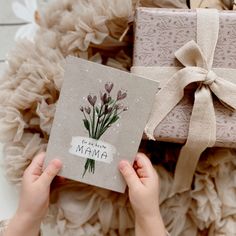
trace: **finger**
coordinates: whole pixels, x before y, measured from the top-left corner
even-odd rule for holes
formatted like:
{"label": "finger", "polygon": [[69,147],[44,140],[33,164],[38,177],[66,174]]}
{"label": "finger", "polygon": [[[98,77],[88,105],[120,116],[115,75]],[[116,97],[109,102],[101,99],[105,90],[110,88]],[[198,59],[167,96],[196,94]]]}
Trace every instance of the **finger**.
{"label": "finger", "polygon": [[141,184],[139,179],[135,171],[131,165],[128,161],[124,161],[124,160],[119,163],[119,169],[123,176],[129,188],[131,189],[140,185]]}
{"label": "finger", "polygon": [[62,162],[60,160],[56,159],[55,159],[53,160],[52,160],[43,172],[39,179],[37,180],[40,181],[41,181],[43,185],[44,183],[44,185],[49,186],[56,175],[58,174],[62,167]]}
{"label": "finger", "polygon": [[150,178],[149,177],[145,171],[141,168],[140,168],[136,170],[137,174],[140,179],[146,178]]}
{"label": "finger", "polygon": [[34,176],[40,176],[42,174],[42,170],[43,164],[45,157],[45,153],[43,152],[39,154],[34,157],[31,163],[26,170],[25,173],[28,176],[27,179],[30,179],[30,176],[36,177]]}
{"label": "finger", "polygon": [[136,157],[136,164],[138,167],[137,172],[140,178],[151,177],[153,174],[153,167],[151,162],[148,157],[144,154],[142,153],[138,153]]}
{"label": "finger", "polygon": [[133,167],[136,171],[138,168],[138,166],[136,161],[134,161]]}

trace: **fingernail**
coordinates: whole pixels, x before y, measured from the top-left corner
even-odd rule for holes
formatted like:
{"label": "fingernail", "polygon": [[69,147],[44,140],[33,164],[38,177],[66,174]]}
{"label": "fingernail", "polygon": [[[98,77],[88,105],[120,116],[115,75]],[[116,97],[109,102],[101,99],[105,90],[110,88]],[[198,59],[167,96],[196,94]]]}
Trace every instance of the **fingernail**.
{"label": "fingernail", "polygon": [[119,168],[121,171],[125,169],[127,165],[126,161],[120,161],[119,166]]}
{"label": "fingernail", "polygon": [[58,169],[61,169],[62,167],[62,162],[58,159],[54,159],[53,162],[54,166]]}

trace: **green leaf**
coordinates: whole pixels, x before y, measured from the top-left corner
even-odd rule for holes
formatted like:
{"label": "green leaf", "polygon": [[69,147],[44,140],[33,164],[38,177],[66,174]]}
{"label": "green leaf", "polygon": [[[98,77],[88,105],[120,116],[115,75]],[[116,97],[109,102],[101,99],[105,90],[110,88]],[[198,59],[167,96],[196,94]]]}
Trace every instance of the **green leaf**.
{"label": "green leaf", "polygon": [[95,129],[95,121],[96,123],[95,116],[95,110],[93,106],[93,112],[92,125],[92,129],[91,134],[92,132],[91,136],[92,134],[92,138],[94,138],[95,133],[94,135]]}
{"label": "green leaf", "polygon": [[109,127],[109,125],[105,127],[100,131],[98,139],[104,134]]}
{"label": "green leaf", "polygon": [[82,177],[83,178],[85,174],[86,173],[89,166],[89,160],[91,159],[86,159],[86,162],[84,166],[84,171]]}
{"label": "green leaf", "polygon": [[90,127],[89,121],[87,119],[83,119],[84,124],[85,128],[89,131]]}
{"label": "green leaf", "polygon": [[98,107],[95,108],[97,114],[101,113],[100,112]]}
{"label": "green leaf", "polygon": [[104,134],[106,130],[114,123],[119,119],[119,116],[115,115],[106,123],[105,123],[103,127],[101,127],[100,131],[99,129],[98,140],[103,134],[103,132]]}
{"label": "green leaf", "polygon": [[110,117],[114,114],[111,113],[109,114],[107,114],[107,116],[104,121],[104,123],[105,125],[108,121],[109,122]]}
{"label": "green leaf", "polygon": [[120,117],[116,115],[114,116],[113,116],[111,120],[110,119],[109,124],[112,124],[116,122],[119,118]]}
{"label": "green leaf", "polygon": [[113,103],[114,103],[115,100],[113,99],[111,99],[108,104],[109,105]]}

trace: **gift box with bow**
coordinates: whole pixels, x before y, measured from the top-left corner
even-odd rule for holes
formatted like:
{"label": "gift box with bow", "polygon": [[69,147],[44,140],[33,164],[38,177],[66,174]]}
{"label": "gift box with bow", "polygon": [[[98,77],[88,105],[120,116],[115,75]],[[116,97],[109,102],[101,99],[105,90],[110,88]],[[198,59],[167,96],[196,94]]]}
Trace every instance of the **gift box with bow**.
{"label": "gift box with bow", "polygon": [[156,96],[156,100],[145,131],[148,138],[165,141],[185,143],[180,153],[175,172],[175,180],[173,188],[173,193],[185,191],[190,188],[193,175],[201,153],[208,147],[216,146],[236,148],[236,74],[236,12],[220,11],[213,9],[181,10],[142,8],[138,8],[136,13],[135,32],[134,64],[132,72],[160,81],[160,90]]}

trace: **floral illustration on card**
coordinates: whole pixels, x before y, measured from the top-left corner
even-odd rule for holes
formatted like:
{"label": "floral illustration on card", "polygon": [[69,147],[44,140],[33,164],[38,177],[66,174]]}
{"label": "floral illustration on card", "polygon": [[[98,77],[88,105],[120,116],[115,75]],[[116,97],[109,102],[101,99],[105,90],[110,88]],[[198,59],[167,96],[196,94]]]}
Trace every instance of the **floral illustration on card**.
{"label": "floral illustration on card", "polygon": [[[87,97],[87,105],[79,107],[81,112],[82,112],[84,117],[83,120],[83,124],[88,133],[89,137],[94,140],[99,140],[106,131],[115,123],[119,120],[122,113],[127,111],[128,107],[123,104],[123,100],[128,96],[126,91],[119,90],[116,92],[114,92],[114,84],[111,82],[107,82],[104,87],[104,91],[100,91],[100,96],[93,95],[89,94]],[[95,160],[93,159],[87,158],[84,167],[83,177],[88,170],[90,173],[95,173]]]}

